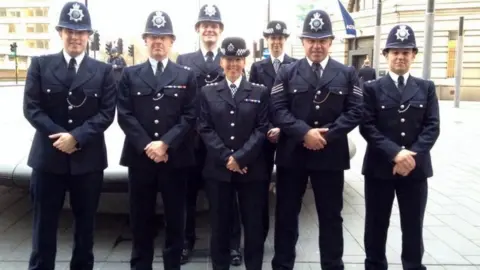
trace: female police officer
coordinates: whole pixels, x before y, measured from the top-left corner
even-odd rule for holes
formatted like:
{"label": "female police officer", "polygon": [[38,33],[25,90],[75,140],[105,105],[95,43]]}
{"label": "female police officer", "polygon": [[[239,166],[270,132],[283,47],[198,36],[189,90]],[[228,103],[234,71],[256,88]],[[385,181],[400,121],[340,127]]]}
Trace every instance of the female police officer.
{"label": "female police officer", "polygon": [[199,98],[200,102],[200,115],[198,125],[199,132],[206,145],[207,151],[207,156],[203,174],[206,180],[206,185],[211,204],[212,229],[211,250],[213,269],[229,269],[230,259],[229,239],[232,223],[229,215],[233,210],[233,197],[237,192],[238,196],[241,217],[245,233],[245,251],[244,256],[246,269],[261,269],[263,257],[264,235],[263,225],[266,199],[268,192],[267,178],[262,148],[268,128],[268,104],[269,94],[266,87],[255,84],[249,83],[242,74],[249,51],[243,39],[234,37],[225,39],[222,43],[221,50],[222,54],[221,65],[225,72],[226,79],[203,87]]}

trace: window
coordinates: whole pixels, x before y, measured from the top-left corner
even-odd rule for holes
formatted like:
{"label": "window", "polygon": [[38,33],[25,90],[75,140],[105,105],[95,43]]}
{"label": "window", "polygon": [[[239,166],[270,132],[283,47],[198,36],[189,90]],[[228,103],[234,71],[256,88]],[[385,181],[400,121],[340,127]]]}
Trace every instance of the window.
{"label": "window", "polygon": [[25,41],[25,43],[26,47],[31,48],[36,48],[36,42],[31,40],[29,40]]}
{"label": "window", "polygon": [[26,28],[26,32],[29,33],[47,33],[48,31],[48,24],[36,23],[38,24],[27,24]]}
{"label": "window", "polygon": [[14,11],[9,11],[8,13],[9,17],[19,17],[17,18],[21,17],[21,12],[16,10],[12,10]]}
{"label": "window", "polygon": [[5,8],[0,8],[0,17],[6,17],[7,16],[7,12]]}
{"label": "window", "polygon": [[447,56],[447,78],[454,78],[455,76],[455,68],[456,48],[456,44],[458,35],[458,31],[449,31],[448,51]]}
{"label": "window", "polygon": [[49,41],[47,40],[37,40],[36,43],[36,48],[44,49],[48,49],[49,47]]}
{"label": "window", "polygon": [[9,24],[8,33],[16,33],[16,25],[14,24]]}

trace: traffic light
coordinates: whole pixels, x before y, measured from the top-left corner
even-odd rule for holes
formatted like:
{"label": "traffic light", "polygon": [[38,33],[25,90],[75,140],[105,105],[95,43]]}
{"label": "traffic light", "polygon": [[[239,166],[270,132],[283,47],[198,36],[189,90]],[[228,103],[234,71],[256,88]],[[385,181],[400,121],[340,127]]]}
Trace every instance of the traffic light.
{"label": "traffic light", "polygon": [[100,47],[100,40],[99,38],[100,36],[98,32],[95,32],[93,38],[94,36],[92,44],[92,51],[99,51]]}
{"label": "traffic light", "polygon": [[128,54],[129,56],[134,57],[134,45],[130,45],[128,48]]}
{"label": "traffic light", "polygon": [[123,42],[122,38],[119,38],[117,41],[117,50],[118,54],[123,54]]}
{"label": "traffic light", "polygon": [[105,48],[106,53],[110,55],[111,54],[112,44],[113,43],[110,42],[106,43]]}
{"label": "traffic light", "polygon": [[18,47],[16,42],[12,42],[14,43],[10,44],[10,50],[12,54],[17,55],[17,47]]}

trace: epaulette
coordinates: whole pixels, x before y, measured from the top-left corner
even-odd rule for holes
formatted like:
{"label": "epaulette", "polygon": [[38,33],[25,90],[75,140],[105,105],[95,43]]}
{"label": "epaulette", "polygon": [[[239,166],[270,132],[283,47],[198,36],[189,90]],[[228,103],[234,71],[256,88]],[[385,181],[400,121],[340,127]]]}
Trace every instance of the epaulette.
{"label": "epaulette", "polygon": [[218,82],[213,82],[215,83],[209,83],[204,86],[213,86],[218,85]]}
{"label": "epaulette", "polygon": [[191,70],[191,68],[187,66],[183,66],[183,68],[187,70]]}

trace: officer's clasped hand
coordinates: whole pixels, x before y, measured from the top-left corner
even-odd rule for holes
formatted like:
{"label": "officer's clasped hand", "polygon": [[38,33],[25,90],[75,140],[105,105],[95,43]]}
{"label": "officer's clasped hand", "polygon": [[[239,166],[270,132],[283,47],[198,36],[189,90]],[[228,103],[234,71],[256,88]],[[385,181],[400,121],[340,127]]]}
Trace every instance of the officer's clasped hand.
{"label": "officer's clasped hand", "polygon": [[272,143],[277,143],[280,133],[280,129],[278,128],[272,128],[267,132],[267,136],[268,140]]}
{"label": "officer's clasped hand", "polygon": [[310,150],[319,150],[323,149],[326,145],[327,143],[323,135],[325,133],[328,131],[328,128],[312,128],[314,129],[310,129],[304,137],[304,147]]}
{"label": "officer's clasped hand", "polygon": [[226,166],[227,168],[228,169],[234,172],[237,172],[241,174],[246,174],[247,172],[247,167],[240,169],[240,168],[234,157],[230,156],[229,158]]}
{"label": "officer's clasped hand", "polygon": [[67,133],[56,133],[58,134],[53,134],[48,137],[51,139],[56,139],[54,143],[53,144],[54,147],[63,152],[69,154],[71,154],[79,149],[76,148],[77,142],[76,140],[71,134]]}
{"label": "officer's clasped hand", "polygon": [[417,153],[411,151],[406,149],[403,149],[398,153],[394,159],[395,165],[393,169],[393,175],[398,174],[402,176],[406,176],[415,168],[416,164],[414,157]]}
{"label": "officer's clasped hand", "polygon": [[165,162],[165,164],[168,160],[168,156],[167,151],[169,146],[162,141],[153,141],[147,145],[144,149],[148,157],[154,161],[156,163]]}

